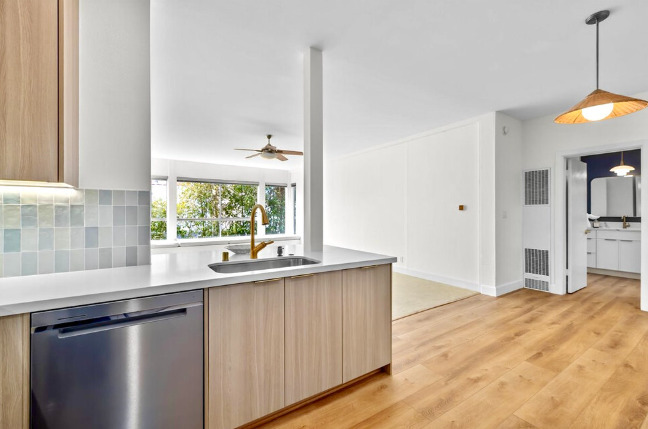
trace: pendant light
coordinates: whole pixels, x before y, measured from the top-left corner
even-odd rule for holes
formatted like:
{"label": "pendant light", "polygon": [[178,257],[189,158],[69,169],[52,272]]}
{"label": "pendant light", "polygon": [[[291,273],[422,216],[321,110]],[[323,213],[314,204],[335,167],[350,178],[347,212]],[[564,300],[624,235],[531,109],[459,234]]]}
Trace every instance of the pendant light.
{"label": "pendant light", "polygon": [[635,168],[629,165],[625,165],[624,162],[623,152],[621,152],[621,161],[620,165],[614,167],[609,171],[613,172],[619,176],[626,176],[630,171],[634,171],[636,169]]}
{"label": "pendant light", "polygon": [[596,25],[596,90],[591,93],[584,99],[569,110],[555,118],[554,122],[566,124],[582,123],[596,121],[618,117],[644,109],[648,105],[648,101],[624,96],[612,93],[599,89],[599,23],[605,20],[611,14],[607,9],[596,13],[588,17],[585,22],[589,25]]}

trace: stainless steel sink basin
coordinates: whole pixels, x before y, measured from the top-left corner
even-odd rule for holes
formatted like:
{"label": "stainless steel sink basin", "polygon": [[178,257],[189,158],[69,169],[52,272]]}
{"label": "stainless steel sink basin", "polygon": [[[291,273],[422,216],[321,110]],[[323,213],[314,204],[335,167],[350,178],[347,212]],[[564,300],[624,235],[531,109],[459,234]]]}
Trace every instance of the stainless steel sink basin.
{"label": "stainless steel sink basin", "polygon": [[291,256],[289,257],[282,257],[266,259],[251,260],[233,261],[214,263],[209,265],[209,268],[219,273],[237,273],[249,271],[265,270],[272,269],[317,264],[321,261],[301,256]]}

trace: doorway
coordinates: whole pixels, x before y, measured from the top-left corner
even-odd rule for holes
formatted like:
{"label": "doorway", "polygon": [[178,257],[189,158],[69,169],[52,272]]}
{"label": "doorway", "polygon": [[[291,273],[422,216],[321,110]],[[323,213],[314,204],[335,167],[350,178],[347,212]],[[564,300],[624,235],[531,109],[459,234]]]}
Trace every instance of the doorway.
{"label": "doorway", "polygon": [[640,147],[634,149],[605,152],[600,151],[564,157],[565,167],[564,171],[565,197],[564,201],[565,247],[565,292],[574,293],[588,285],[588,274],[602,275],[634,279],[640,279],[642,246],[641,209],[642,202],[641,171],[642,151]]}

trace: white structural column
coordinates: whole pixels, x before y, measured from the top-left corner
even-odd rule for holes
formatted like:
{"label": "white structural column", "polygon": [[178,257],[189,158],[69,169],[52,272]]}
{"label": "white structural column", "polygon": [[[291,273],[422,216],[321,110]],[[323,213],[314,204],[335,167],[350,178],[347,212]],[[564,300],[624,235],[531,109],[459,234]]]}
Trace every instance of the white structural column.
{"label": "white structural column", "polygon": [[321,251],[323,247],[323,87],[322,54],[320,50],[311,47],[304,53],[304,242],[304,248],[308,251]]}

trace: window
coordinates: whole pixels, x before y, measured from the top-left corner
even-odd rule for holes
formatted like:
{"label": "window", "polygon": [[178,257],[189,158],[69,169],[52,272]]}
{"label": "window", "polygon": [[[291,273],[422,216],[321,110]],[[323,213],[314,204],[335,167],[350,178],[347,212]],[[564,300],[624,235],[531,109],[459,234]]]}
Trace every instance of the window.
{"label": "window", "polygon": [[167,239],[167,200],[168,196],[167,191],[167,179],[152,179],[151,186],[151,240],[163,240]]}
{"label": "window", "polygon": [[178,193],[177,210],[177,238],[199,238],[233,236],[244,236],[250,234],[250,223],[249,219],[252,208],[256,202],[258,186],[253,184],[219,183],[192,181],[178,181],[177,186]]}
{"label": "window", "polygon": [[266,234],[285,234],[285,219],[286,197],[286,191],[287,187],[284,185],[272,185],[266,184],[265,189],[265,202],[269,223],[265,229]]}
{"label": "window", "polygon": [[291,186],[292,192],[292,198],[293,220],[293,234],[297,235],[297,200],[296,185],[294,182]]}

